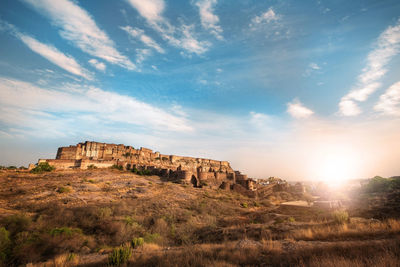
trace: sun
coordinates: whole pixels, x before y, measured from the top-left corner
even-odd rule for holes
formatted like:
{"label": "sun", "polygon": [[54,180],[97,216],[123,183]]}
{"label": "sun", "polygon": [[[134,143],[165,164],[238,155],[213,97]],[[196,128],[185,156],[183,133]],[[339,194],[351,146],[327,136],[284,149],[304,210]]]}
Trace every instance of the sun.
{"label": "sun", "polygon": [[321,180],[331,186],[338,186],[342,184],[349,179],[353,179],[358,177],[359,165],[360,158],[358,156],[356,152],[348,148],[331,148],[326,150],[321,151],[318,155],[314,160],[313,168],[314,170],[314,175],[313,175],[316,179]]}

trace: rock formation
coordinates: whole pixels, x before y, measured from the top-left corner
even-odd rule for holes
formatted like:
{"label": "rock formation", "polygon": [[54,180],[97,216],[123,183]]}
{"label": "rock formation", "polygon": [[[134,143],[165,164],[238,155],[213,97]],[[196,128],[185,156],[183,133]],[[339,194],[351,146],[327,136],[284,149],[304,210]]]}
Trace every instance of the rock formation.
{"label": "rock formation", "polygon": [[71,146],[58,148],[56,159],[40,159],[38,163],[46,162],[58,169],[87,169],[88,167],[105,168],[116,165],[126,170],[137,170],[142,171],[147,170],[149,173],[161,176],[170,181],[191,184],[196,187],[208,186],[216,188],[232,188],[235,184],[240,185],[249,190],[254,190],[254,180],[250,179],[238,171],[234,171],[228,161],[220,161],[200,158],[186,157],[171,155],[164,155],[147,148],[134,149],[132,146],[126,146],[122,144],[110,144],[86,141],[86,142]]}

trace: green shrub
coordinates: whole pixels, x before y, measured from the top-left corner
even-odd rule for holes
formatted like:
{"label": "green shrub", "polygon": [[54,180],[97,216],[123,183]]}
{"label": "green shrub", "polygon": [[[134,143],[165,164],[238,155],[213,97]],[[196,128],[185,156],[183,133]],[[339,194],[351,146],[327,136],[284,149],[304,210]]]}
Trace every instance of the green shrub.
{"label": "green shrub", "polygon": [[112,169],[116,169],[122,171],[123,169],[123,167],[124,166],[115,164],[110,167]]}
{"label": "green shrub", "polygon": [[144,238],[140,237],[138,238],[133,238],[133,239],[131,243],[133,248],[137,248],[143,245],[144,243]]}
{"label": "green shrub", "polygon": [[76,254],[74,253],[70,253],[69,255],[68,253],[67,260],[68,262],[73,261],[75,260],[76,256]]}
{"label": "green shrub", "polygon": [[126,263],[130,258],[132,254],[132,251],[130,246],[121,246],[117,248],[114,248],[108,258],[108,264],[111,266],[120,266]]}
{"label": "green shrub", "polygon": [[241,203],[241,206],[244,208],[248,208],[248,204],[246,202],[242,202],[244,203]]}
{"label": "green shrub", "polygon": [[136,174],[140,175],[144,176],[142,175],[148,176],[152,174],[150,170],[144,169],[146,170],[138,170],[135,166],[132,170],[132,172]]}
{"label": "green shrub", "polygon": [[9,232],[3,227],[1,227],[0,230],[0,265],[6,261],[9,253],[10,251],[10,247],[11,243],[9,237]]}
{"label": "green shrub", "polygon": [[67,193],[71,192],[71,189],[67,187],[61,187],[59,188],[58,188],[57,192],[61,194],[62,193]]}
{"label": "green shrub", "polygon": [[349,221],[349,216],[347,212],[345,211],[334,211],[332,214],[333,220],[337,223],[341,224],[345,223]]}
{"label": "green shrub", "polygon": [[10,170],[14,170],[18,168],[15,166],[8,166],[7,169]]}
{"label": "green shrub", "polygon": [[55,167],[50,165],[48,162],[41,162],[43,163],[39,163],[36,167],[31,170],[31,173],[36,173],[49,172],[55,170]]}
{"label": "green shrub", "polygon": [[30,217],[24,214],[14,214],[3,219],[2,223],[5,227],[12,234],[10,235],[14,235],[20,232],[27,231],[30,226],[32,222]]}
{"label": "green shrub", "polygon": [[288,220],[288,222],[295,222],[295,218],[293,217],[289,217]]}
{"label": "green shrub", "polygon": [[143,238],[145,243],[155,243],[161,238],[160,235],[161,234],[155,233],[152,234],[148,233],[143,237],[145,238]]}
{"label": "green shrub", "polygon": [[77,234],[81,235],[82,234],[82,230],[78,228],[62,227],[60,228],[55,228],[51,230],[50,231],[50,235],[54,236],[63,235],[68,236],[72,236],[73,234]]}
{"label": "green shrub", "polygon": [[97,169],[97,166],[93,165],[95,164],[91,164],[87,166],[87,169]]}

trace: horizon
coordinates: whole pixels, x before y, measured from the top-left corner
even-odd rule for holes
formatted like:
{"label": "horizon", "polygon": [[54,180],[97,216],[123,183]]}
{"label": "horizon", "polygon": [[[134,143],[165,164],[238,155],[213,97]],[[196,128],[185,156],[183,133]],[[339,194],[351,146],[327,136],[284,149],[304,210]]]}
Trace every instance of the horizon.
{"label": "horizon", "polygon": [[282,1],[242,1],[235,3],[225,0],[168,1],[164,0],[78,1],[23,0],[19,1],[6,0],[0,3],[0,150],[0,165],[26,166],[42,158],[54,158],[58,147],[74,145],[85,140],[150,148],[166,154],[207,158],[229,162],[233,168],[256,178],[278,177],[289,181],[362,179],[377,176],[390,177],[400,175],[400,1],[338,1],[334,3]]}

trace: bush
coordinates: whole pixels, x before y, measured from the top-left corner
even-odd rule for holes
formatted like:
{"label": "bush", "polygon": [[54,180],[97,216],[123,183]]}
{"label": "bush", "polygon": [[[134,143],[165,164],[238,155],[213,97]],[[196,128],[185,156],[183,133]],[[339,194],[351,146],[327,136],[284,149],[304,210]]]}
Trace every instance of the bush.
{"label": "bush", "polygon": [[341,224],[345,223],[349,221],[349,216],[347,212],[345,211],[334,211],[332,214],[333,220],[337,223]]}
{"label": "bush", "polygon": [[97,166],[93,165],[95,164],[91,164],[87,166],[87,169],[97,169]]}
{"label": "bush", "polygon": [[241,206],[244,208],[248,208],[248,204],[246,202],[242,202],[244,203],[241,203]]}
{"label": "bush", "polygon": [[130,246],[121,246],[117,248],[114,248],[108,258],[108,264],[111,266],[120,266],[126,263],[130,258],[132,254],[132,251]]}
{"label": "bush", "polygon": [[63,235],[68,236],[72,236],[73,234],[77,234],[81,235],[82,234],[82,230],[78,228],[62,227],[60,228],[55,228],[51,230],[50,231],[50,235],[54,236]]}
{"label": "bush", "polygon": [[43,163],[39,163],[38,166],[37,166],[31,170],[31,173],[36,173],[49,172],[55,170],[55,167],[50,165],[48,162],[41,162]]}
{"label": "bush", "polygon": [[146,170],[140,170],[142,171],[138,170],[135,166],[132,170],[132,172],[136,174],[140,175],[144,176],[142,175],[148,176],[152,174],[150,170],[144,169]]}
{"label": "bush", "polygon": [[1,227],[0,230],[0,265],[6,261],[9,253],[10,251],[10,245],[9,232],[3,227]]}
{"label": "bush", "polygon": [[14,214],[3,219],[2,223],[9,232],[10,230],[11,235],[13,236],[18,233],[20,232],[27,231],[31,224],[31,218],[24,214]]}
{"label": "bush", "polygon": [[138,238],[133,238],[133,239],[131,243],[133,248],[137,248],[143,245],[144,243],[144,238],[140,237]]}
{"label": "bush", "polygon": [[155,243],[161,238],[160,234],[156,233],[152,234],[148,233],[143,237],[145,238],[143,238],[145,243]]}
{"label": "bush", "polygon": [[117,165],[115,164],[111,166],[111,169],[116,169],[122,171],[123,170],[123,166],[121,165]]}
{"label": "bush", "polygon": [[56,191],[59,193],[67,193],[71,192],[71,189],[67,187],[61,187]]}
{"label": "bush", "polygon": [[18,168],[15,166],[8,166],[7,169],[10,170],[14,170]]}

